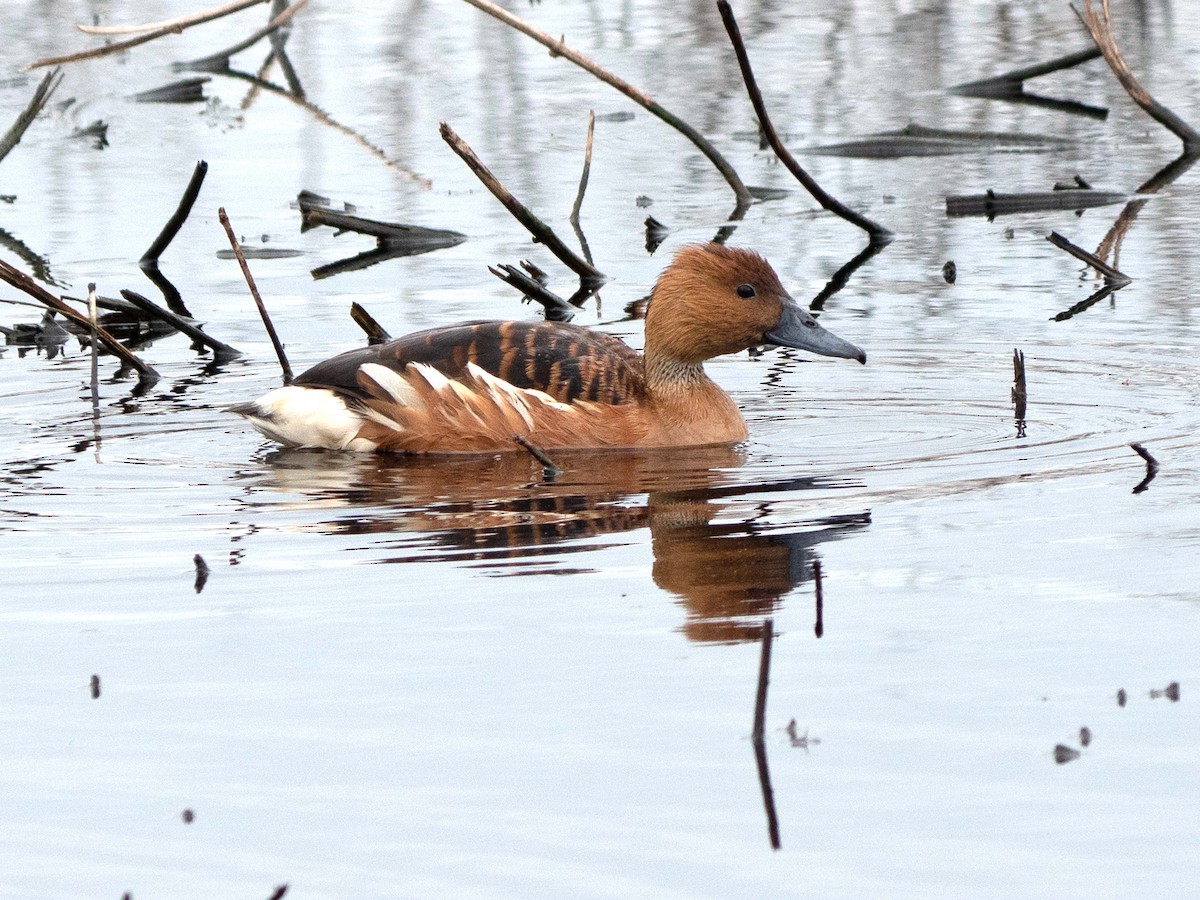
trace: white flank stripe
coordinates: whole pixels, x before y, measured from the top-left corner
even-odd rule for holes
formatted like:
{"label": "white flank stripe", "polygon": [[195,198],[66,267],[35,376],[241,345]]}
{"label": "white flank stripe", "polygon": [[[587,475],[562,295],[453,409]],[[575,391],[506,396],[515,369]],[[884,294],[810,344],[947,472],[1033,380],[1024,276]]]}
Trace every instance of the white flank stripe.
{"label": "white flank stripe", "polygon": [[425,407],[416,389],[411,385],[401,373],[382,365],[374,363],[364,363],[360,368],[361,372],[373,381],[400,405],[420,410]]}

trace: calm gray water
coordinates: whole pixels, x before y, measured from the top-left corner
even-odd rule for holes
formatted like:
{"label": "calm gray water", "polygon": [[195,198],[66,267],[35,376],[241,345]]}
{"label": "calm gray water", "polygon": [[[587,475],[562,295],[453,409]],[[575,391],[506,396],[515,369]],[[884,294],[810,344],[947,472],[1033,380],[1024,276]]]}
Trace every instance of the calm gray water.
{"label": "calm gray water", "polygon": [[[250,264],[298,369],[363,341],[347,310],[358,300],[394,334],[470,318],[536,316],[485,267],[532,257],[568,295],[572,277],[513,221],[437,136],[447,120],[514,192],[568,238],[590,108],[599,118],[582,228],[609,285],[576,317],[640,344],[640,322],[621,320],[680,244],[710,238],[734,205],[726,184],[686,141],[609,88],[463,3],[313,3],[296,18],[287,49],[314,110],[230,76],[213,76],[201,104],[147,105],[128,98],[181,77],[169,65],[229,46],[264,22],[262,7],[107,59],[69,66],[52,106],[0,167],[2,258],[24,270],[39,256],[63,293],[154,291],[135,264],[175,205],[197,159],[211,167],[195,211],[161,262],[197,318],[247,355],[216,370],[177,336],[143,350],[163,379],[142,397],[102,359],[98,418],[92,415],[89,356],[72,340],[61,355],[0,351],[0,795],[0,897],[265,897],[286,881],[290,897],[1192,897],[1200,891],[1192,850],[1200,840],[1196,645],[1200,630],[1200,346],[1197,166],[1130,212],[1118,263],[1135,282],[1069,319],[1054,320],[1101,285],[1044,237],[1053,230],[1094,251],[1126,207],[948,219],[946,195],[1043,191],[1078,174],[1094,187],[1132,193],[1178,154],[1179,142],[1133,106],[1100,60],[1026,84],[1031,92],[1109,109],[1107,119],[947,94],[945,88],[1089,46],[1066,3],[735,4],[775,124],[824,186],[898,235],[824,304],[823,323],[868,350],[870,365],[778,353],[720,358],[709,369],[744,407],[753,436],[739,449],[666,454],[566,454],[553,484],[523,455],[444,462],[278,451],[220,409],[279,385],[279,370],[215,214],[223,205],[248,246],[299,252]],[[709,135],[749,184],[790,192],[752,208],[729,242],[764,252],[797,298],[808,301],[866,243],[854,228],[820,211],[757,140],[755,121],[714,6],[647,2],[514,4],[514,11],[614,70]],[[196,3],[14,2],[1,7],[0,127],[8,127],[37,84],[19,69],[34,58],[92,45],[71,22],[149,22],[196,11]],[[1200,8],[1169,1],[1116,4],[1119,43],[1148,90],[1200,127]],[[295,196],[305,188],[356,205],[363,215],[467,233],[462,245],[315,281],[310,269],[372,249],[372,238],[300,228]],[[913,122],[940,128],[1035,133],[1070,141],[1053,152],[973,152],[883,160],[814,155],[805,151]],[[763,617],[776,623],[765,743],[782,847],[772,851],[750,733]],[[1014,347],[1027,358],[1029,407],[1020,437],[1009,396]],[[643,247],[647,213],[671,230],[653,257]],[[70,136],[97,119],[108,123],[108,147]],[[822,637],[815,636],[814,561],[824,571]],[[1147,490],[1133,492],[1146,473],[1135,440],[1162,462]],[[36,310],[0,303],[0,324],[36,321]],[[236,70],[256,72],[268,51],[260,45],[233,58]],[[193,554],[212,569],[196,592]],[[1056,743],[1083,755],[1056,765]],[[1150,693],[1180,683],[1178,702]]]}

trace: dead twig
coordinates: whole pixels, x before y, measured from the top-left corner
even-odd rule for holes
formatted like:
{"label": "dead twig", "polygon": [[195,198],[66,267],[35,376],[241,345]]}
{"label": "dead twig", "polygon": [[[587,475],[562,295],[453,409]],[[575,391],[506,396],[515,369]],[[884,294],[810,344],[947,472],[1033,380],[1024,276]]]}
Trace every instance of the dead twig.
{"label": "dead twig", "polygon": [[1024,437],[1026,426],[1027,396],[1025,361],[1023,352],[1017,348],[1013,350],[1013,363],[1014,379],[1011,391],[1011,398],[1014,405],[1014,413],[1017,429],[1017,437]]}
{"label": "dead twig", "polygon": [[594,110],[589,112],[589,117],[583,166],[577,194],[572,209],[569,220],[578,230],[580,211],[589,179],[594,137],[595,115]]}
{"label": "dead twig", "polygon": [[[560,39],[556,39],[532,26],[488,0],[464,0],[469,4],[537,41],[550,50],[552,56],[565,58],[623,94],[689,139],[712,163],[725,179],[737,197],[737,209],[743,213],[753,203],[753,197],[733,168],[712,144],[686,122],[673,114],[644,93],[571,48]],[[739,214],[730,218],[740,218]]]}
{"label": "dead twig", "polygon": [[1142,481],[1131,491],[1135,494],[1143,492],[1147,489],[1156,476],[1159,470],[1159,464],[1155,457],[1141,444],[1136,442],[1129,445],[1146,463],[1146,474]]}
{"label": "dead twig", "polygon": [[176,33],[188,27],[217,19],[253,6],[268,2],[268,0],[236,0],[236,1],[207,11],[160,22],[131,26],[105,26],[76,24],[75,28],[84,33],[92,35],[111,36],[142,33],[152,31],[171,31]]}
{"label": "dead twig", "polygon": [[850,222],[868,233],[872,243],[886,244],[894,237],[889,230],[851,209],[823,190],[817,182],[803,169],[782,143],[766,110],[764,101],[753,74],[746,49],[735,18],[727,0],[718,0],[717,6],[734,49],[745,84],[763,134],[779,159],[823,208]]}
{"label": "dead twig", "polygon": [[773,619],[768,618],[763,621],[760,660],[752,736],[753,741],[761,743],[764,736],[766,703],[767,699],[773,631]]}
{"label": "dead twig", "polygon": [[1075,245],[1059,233],[1053,232],[1046,237],[1049,242],[1096,269],[1099,273],[1103,275],[1108,283],[1117,287],[1126,285],[1132,282],[1131,278],[1105,262],[1097,256]]}
{"label": "dead twig", "polygon": [[228,70],[230,57],[248,48],[262,39],[271,35],[288,22],[302,9],[306,6],[309,0],[298,0],[288,7],[272,18],[266,25],[232,46],[205,57],[185,62],[174,63],[173,67],[176,71],[185,70],[221,72]]}
{"label": "dead twig", "polygon": [[582,204],[589,179],[594,137],[595,113],[592,109],[589,113],[588,126],[583,166],[577,195],[573,205],[569,220],[580,243],[581,249],[589,265],[594,263],[588,244],[581,227],[579,218]]}
{"label": "dead twig", "polygon": [[386,343],[392,339],[390,334],[357,302],[352,302],[350,314],[352,319],[366,334],[368,338],[368,345],[371,346]]}
{"label": "dead twig", "polygon": [[573,318],[575,310],[569,301],[563,299],[549,289],[539,280],[526,274],[516,267],[508,264],[502,264],[498,267],[489,267],[489,272],[511,286],[522,292],[523,298],[532,300],[542,305],[544,310],[544,316],[547,321],[568,322]]}
{"label": "dead twig", "polygon": [[554,462],[545,452],[521,435],[514,435],[513,440],[531,454],[543,467],[543,474],[546,479],[550,480],[562,474],[563,470],[558,466]]}
{"label": "dead twig", "polygon": [[1091,0],[1085,0],[1083,13],[1072,4],[1072,9],[1084,24],[1115,76],[1132,100],[1154,119],[1181,139],[1186,151],[1200,151],[1200,134],[1175,114],[1150,96],[1137,80],[1120,53],[1113,33],[1109,0],[1102,0],[1101,12],[1097,13]]}
{"label": "dead twig", "polygon": [[93,328],[90,318],[78,312],[59,298],[51,294],[26,275],[5,262],[0,261],[0,279],[44,304],[89,332],[128,367],[133,369],[139,373],[139,384],[146,387],[154,384],[158,379],[157,372],[125,347],[103,327],[98,325]]}
{"label": "dead twig", "polygon": [[822,637],[824,632],[823,613],[823,596],[822,573],[820,560],[814,560],[812,568],[815,586],[815,616],[814,633],[817,639]]}
{"label": "dead twig", "polygon": [[27,106],[0,140],[0,161],[18,144],[25,132],[43,108],[61,82],[63,75],[59,67],[45,75]]}
{"label": "dead twig", "polygon": [[159,319],[198,343],[211,348],[217,361],[224,361],[242,357],[242,353],[234,348],[210,336],[193,322],[157,305],[142,295],[127,289],[121,289],[120,294],[129,302],[150,316]]}
{"label": "dead twig", "polygon": [[489,190],[533,236],[535,240],[545,245],[556,257],[580,276],[581,280],[595,284],[603,283],[608,280],[604,274],[569,249],[557,236],[549,226],[545,224],[504,187],[495,176],[477,156],[468,144],[459,137],[447,123],[441,122],[439,131],[445,141]]}
{"label": "dead twig", "polygon": [[[125,41],[116,42],[88,50],[62,56],[45,58],[34,62],[25,67],[26,71],[51,65],[58,65],[108,56],[140,45],[167,35],[181,33],[185,28],[211,20],[205,18],[186,24],[168,24]],[[289,21],[297,12],[307,4],[308,0],[298,0],[295,4],[271,21],[250,43],[257,41],[274,29]]]}
{"label": "dead twig", "polygon": [[283,373],[284,385],[290,385],[294,377],[283,347],[260,295],[225,210],[222,206],[218,213],[220,221],[226,232],[227,236],[261,316],[266,330],[272,342]]}
{"label": "dead twig", "polygon": [[199,160],[173,215],[169,219],[155,239],[139,261],[139,265],[143,266],[156,264],[161,256],[187,219],[200,191],[208,169],[207,161]]}

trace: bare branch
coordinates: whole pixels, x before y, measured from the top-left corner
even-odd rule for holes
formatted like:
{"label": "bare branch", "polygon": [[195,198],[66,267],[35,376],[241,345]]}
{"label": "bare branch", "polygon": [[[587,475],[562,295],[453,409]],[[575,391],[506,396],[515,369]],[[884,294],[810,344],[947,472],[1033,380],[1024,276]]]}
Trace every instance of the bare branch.
{"label": "bare branch", "polygon": [[1088,30],[1119,82],[1132,99],[1149,115],[1182,140],[1186,151],[1200,151],[1200,134],[1175,114],[1152,98],[1139,83],[1121,55],[1113,34],[1109,0],[1102,0],[1102,13],[1098,14],[1092,4],[1092,0],[1084,0],[1084,10],[1081,14],[1072,4],[1072,8]]}
{"label": "bare branch", "polygon": [[823,190],[820,186],[798,163],[783,144],[770,119],[750,66],[748,56],[735,18],[727,0],[718,0],[718,7],[735,52],[749,95],[765,137],[780,160],[822,207],[866,231],[872,242],[886,243],[892,239],[892,234],[888,229],[854,211]]}
{"label": "bare branch", "polygon": [[553,38],[488,0],[464,0],[469,4],[532,38],[548,48],[553,56],[563,57],[617,90],[684,135],[711,161],[734,191],[740,208],[748,208],[754,199],[733,168],[709,141],[687,123],[667,110],[647,95],[568,46],[562,40]]}
{"label": "bare branch", "polygon": [[131,26],[105,26],[76,24],[75,28],[84,33],[92,35],[110,36],[134,34],[139,34],[152,31],[179,31],[190,26],[214,20],[250,7],[264,3],[270,0],[236,0],[236,1],[207,11],[160,22]]}
{"label": "bare branch", "polygon": [[48,101],[62,80],[61,69],[56,69],[45,76],[25,109],[17,118],[14,123],[0,140],[0,161],[19,143],[28,128]]}

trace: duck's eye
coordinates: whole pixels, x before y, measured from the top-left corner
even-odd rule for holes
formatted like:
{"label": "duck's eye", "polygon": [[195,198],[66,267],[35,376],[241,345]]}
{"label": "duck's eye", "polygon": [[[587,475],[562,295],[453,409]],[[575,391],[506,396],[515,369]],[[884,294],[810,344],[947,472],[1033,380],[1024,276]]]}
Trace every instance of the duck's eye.
{"label": "duck's eye", "polygon": [[736,288],[736,292],[739,297],[746,300],[753,299],[756,295],[756,291],[754,287],[747,283],[743,283]]}

